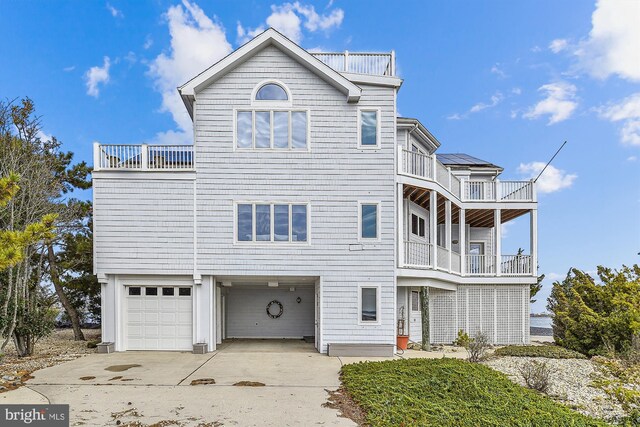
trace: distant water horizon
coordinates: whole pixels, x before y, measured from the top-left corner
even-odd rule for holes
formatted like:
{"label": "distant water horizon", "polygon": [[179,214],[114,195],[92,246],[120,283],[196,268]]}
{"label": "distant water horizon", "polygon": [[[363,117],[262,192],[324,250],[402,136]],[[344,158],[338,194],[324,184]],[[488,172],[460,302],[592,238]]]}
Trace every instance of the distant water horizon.
{"label": "distant water horizon", "polygon": [[549,316],[531,316],[530,319],[530,327],[544,328],[551,329],[552,327],[552,318]]}

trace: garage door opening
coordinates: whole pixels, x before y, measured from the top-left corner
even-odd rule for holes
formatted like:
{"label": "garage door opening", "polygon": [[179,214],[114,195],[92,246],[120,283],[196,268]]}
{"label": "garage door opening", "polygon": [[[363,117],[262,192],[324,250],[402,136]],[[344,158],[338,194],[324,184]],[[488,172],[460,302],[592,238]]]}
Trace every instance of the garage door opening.
{"label": "garage door opening", "polygon": [[193,317],[192,288],[185,286],[127,286],[125,290],[126,294],[126,329],[125,333],[127,350],[170,350],[191,351],[193,344]]}
{"label": "garage door opening", "polygon": [[289,285],[276,287],[244,285],[225,288],[225,338],[260,339],[304,339],[312,343],[314,342],[316,324],[315,323],[315,286],[301,286]]}

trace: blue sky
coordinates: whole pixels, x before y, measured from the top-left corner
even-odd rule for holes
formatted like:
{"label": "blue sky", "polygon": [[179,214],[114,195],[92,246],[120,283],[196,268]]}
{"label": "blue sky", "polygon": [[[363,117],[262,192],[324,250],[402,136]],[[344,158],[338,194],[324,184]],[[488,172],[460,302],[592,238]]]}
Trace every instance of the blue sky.
{"label": "blue sky", "polygon": [[[598,264],[615,267],[640,261],[640,25],[640,2],[634,0],[572,1],[484,1],[394,2],[314,1],[296,3],[196,1],[103,2],[63,1],[0,2],[0,34],[3,65],[0,69],[0,96],[7,99],[29,96],[36,102],[45,135],[54,135],[81,160],[90,161],[92,141],[108,143],[185,142],[191,137],[187,119],[173,89],[267,26],[273,26],[308,49],[367,51],[396,51],[399,72],[404,80],[397,105],[402,116],[417,117],[442,141],[442,152],[466,152],[505,167],[504,178],[530,178],[566,139],[569,143],[540,181],[539,210],[539,270],[558,280],[573,266],[593,272]],[[507,226],[503,253],[529,246],[526,219]],[[543,311],[550,284],[549,279],[532,310]]]}

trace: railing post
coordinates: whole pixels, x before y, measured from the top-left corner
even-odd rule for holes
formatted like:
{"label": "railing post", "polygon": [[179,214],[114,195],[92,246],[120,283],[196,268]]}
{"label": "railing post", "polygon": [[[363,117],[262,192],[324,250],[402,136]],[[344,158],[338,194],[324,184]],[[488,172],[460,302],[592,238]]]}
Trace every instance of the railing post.
{"label": "railing post", "polygon": [[431,189],[429,199],[430,207],[429,211],[429,216],[430,232],[429,232],[432,251],[432,257],[431,255],[432,264],[432,268],[436,269],[438,264],[437,263],[437,197],[437,192]]}
{"label": "railing post", "polygon": [[451,221],[451,201],[446,199],[445,204],[445,246],[448,251],[448,272],[451,273],[452,271],[452,255],[451,234],[452,230]]}
{"label": "railing post", "polygon": [[460,269],[461,276],[466,276],[466,224],[465,226],[466,218],[466,211],[463,207],[459,211],[459,250],[461,258],[460,261]]}
{"label": "railing post", "polygon": [[538,249],[537,234],[537,209],[532,209],[530,212],[530,234],[531,232],[530,241],[530,246],[531,268],[531,272],[533,276],[537,276],[537,259],[538,255],[537,253]]}
{"label": "railing post", "polygon": [[141,169],[143,170],[147,170],[149,165],[149,156],[148,145],[146,144],[142,144],[141,147]]}
{"label": "railing post", "polygon": [[495,182],[495,201],[497,202],[501,201],[502,197],[502,186],[500,180],[497,179],[493,182]]}
{"label": "railing post", "polygon": [[93,145],[93,170],[96,171],[100,170],[102,165],[101,164],[100,143],[94,140]]}
{"label": "railing post", "polygon": [[452,193],[453,193],[452,188],[452,172],[450,167],[447,167],[448,175],[448,190]]}
{"label": "railing post", "polygon": [[530,183],[531,189],[531,199],[533,202],[537,202],[536,181],[531,180],[531,185]]}
{"label": "railing post", "polygon": [[501,276],[501,237],[501,209],[494,209],[494,217],[495,239],[495,272],[496,276]]}
{"label": "railing post", "polygon": [[404,153],[403,148],[402,146],[398,146],[398,153],[397,170],[397,174],[405,173],[404,168],[404,163],[405,165],[404,158]]}
{"label": "railing post", "polygon": [[437,171],[436,169],[437,165],[437,160],[436,155],[434,152],[432,155],[431,153],[432,164],[431,173],[431,177],[430,177],[432,180],[437,182]]}
{"label": "railing post", "polygon": [[392,50],[391,53],[391,60],[390,58],[391,63],[390,67],[391,71],[391,76],[395,76],[395,50]]}
{"label": "railing post", "polygon": [[349,54],[348,50],[345,50],[344,55],[344,72],[349,72]]}
{"label": "railing post", "polygon": [[466,201],[467,199],[467,185],[466,180],[464,177],[460,177],[460,183],[461,187],[460,196],[461,201]]}

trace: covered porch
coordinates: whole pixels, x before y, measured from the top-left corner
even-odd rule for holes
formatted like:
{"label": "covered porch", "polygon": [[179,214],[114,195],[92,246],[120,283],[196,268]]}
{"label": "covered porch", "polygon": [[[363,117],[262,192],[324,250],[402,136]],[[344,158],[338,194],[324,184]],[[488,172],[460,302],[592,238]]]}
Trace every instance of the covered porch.
{"label": "covered porch", "polygon": [[[492,203],[470,203],[454,202],[436,191],[406,184],[399,184],[399,206],[398,219],[399,240],[398,262],[399,268],[432,269],[463,276],[535,276],[537,272],[536,254],[537,250],[537,210],[525,205]],[[528,246],[528,254],[524,249],[509,253],[503,253],[502,247],[503,239],[502,226],[524,215],[529,215],[529,241],[519,247]]]}

